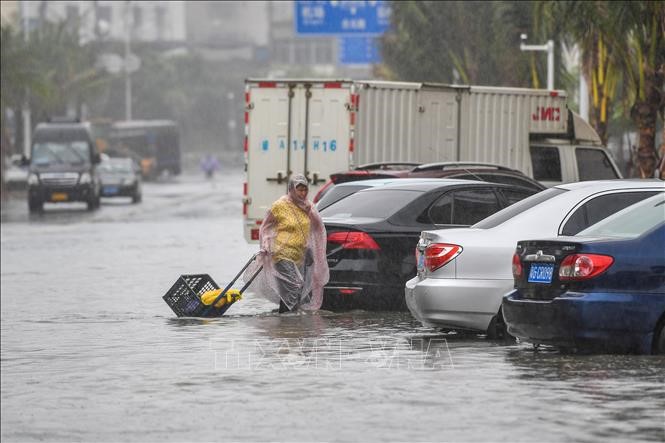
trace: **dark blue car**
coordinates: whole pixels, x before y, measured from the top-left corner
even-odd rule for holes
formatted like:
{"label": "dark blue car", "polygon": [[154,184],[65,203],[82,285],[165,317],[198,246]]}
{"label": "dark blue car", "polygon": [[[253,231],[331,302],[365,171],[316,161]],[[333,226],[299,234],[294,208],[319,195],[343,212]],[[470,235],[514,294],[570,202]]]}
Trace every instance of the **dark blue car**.
{"label": "dark blue car", "polygon": [[513,270],[515,289],[503,298],[502,309],[508,333],[526,342],[553,345],[566,350],[665,354],[665,192],[633,205],[571,237],[560,237],[555,240],[519,241],[513,260]]}

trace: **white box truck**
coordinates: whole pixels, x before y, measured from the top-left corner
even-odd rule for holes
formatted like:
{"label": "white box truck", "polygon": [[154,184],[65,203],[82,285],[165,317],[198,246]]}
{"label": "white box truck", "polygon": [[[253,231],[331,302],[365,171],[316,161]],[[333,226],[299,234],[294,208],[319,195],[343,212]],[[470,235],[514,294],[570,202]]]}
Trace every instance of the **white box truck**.
{"label": "white box truck", "polygon": [[245,86],[245,159],[246,181],[244,185],[243,210],[245,221],[245,238],[256,242],[261,222],[272,202],[285,193],[288,177],[294,173],[304,173],[311,182],[310,192],[313,196],[333,173],[346,171],[360,165],[381,162],[409,162],[428,163],[457,161],[494,163],[520,170],[546,185],[584,180],[621,177],[620,173],[595,131],[587,123],[566,108],[566,92],[530,89],[400,82],[308,79],[287,79],[273,80],[247,79]]}

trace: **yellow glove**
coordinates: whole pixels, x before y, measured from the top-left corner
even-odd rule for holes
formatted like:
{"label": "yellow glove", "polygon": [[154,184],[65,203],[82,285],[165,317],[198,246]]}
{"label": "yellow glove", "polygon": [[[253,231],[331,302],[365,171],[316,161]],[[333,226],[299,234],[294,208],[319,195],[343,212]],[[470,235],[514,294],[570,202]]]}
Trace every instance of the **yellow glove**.
{"label": "yellow glove", "polygon": [[[216,308],[220,308],[226,304],[231,303],[238,300],[242,298],[240,291],[236,289],[229,289],[226,293],[215,305]],[[223,289],[217,289],[208,291],[201,295],[201,300],[204,305],[211,305],[214,301],[221,293]]]}

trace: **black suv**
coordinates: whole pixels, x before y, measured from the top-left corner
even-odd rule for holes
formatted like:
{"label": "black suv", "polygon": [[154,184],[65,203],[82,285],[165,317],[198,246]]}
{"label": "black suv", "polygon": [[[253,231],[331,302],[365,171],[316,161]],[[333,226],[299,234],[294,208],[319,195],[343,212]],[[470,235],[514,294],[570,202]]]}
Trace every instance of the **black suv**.
{"label": "black suv", "polygon": [[377,163],[359,166],[354,170],[332,174],[330,180],[322,187],[314,198],[314,203],[316,203],[337,184],[354,181],[382,178],[450,178],[485,181],[489,182],[516,185],[524,188],[538,191],[546,189],[544,185],[526,175],[521,171],[495,164],[475,162],[440,162],[427,164],[407,163]]}
{"label": "black suv", "polygon": [[100,161],[100,156],[96,150],[93,140],[90,123],[84,122],[75,122],[53,123],[39,123],[34,131],[29,164],[28,187],[28,205],[30,213],[42,211],[44,202],[60,202],[81,201],[87,203],[88,210],[98,209],[100,202],[100,181],[95,167]]}

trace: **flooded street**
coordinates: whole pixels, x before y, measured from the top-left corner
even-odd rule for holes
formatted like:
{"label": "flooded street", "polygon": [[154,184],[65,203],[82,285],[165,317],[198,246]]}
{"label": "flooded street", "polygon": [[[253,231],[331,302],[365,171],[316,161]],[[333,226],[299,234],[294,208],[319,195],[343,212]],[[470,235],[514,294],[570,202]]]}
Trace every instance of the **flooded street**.
{"label": "flooded street", "polygon": [[47,206],[44,215],[29,216],[25,200],[14,198],[2,203],[1,248],[1,441],[476,441],[665,441],[665,358],[652,356],[564,355],[548,350],[536,352],[525,344],[491,342],[475,336],[444,334],[421,327],[408,313],[352,312],[348,313],[274,314],[276,306],[249,293],[220,319],[177,319],[161,298],[181,274],[208,273],[220,285],[227,283],[258,248],[243,239],[241,198],[243,175],[240,169],[226,169],[212,182],[198,175],[186,175],[158,183],[144,183],[143,204],[105,199],[99,211],[87,212],[84,205]]}

